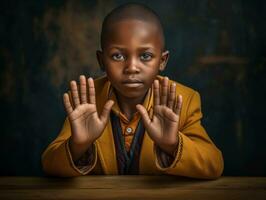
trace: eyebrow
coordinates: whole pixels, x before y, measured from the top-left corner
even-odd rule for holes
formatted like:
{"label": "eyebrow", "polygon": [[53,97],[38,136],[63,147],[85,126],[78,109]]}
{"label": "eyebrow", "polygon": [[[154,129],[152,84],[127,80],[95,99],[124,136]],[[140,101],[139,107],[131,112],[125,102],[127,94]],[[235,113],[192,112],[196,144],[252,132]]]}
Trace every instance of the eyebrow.
{"label": "eyebrow", "polygon": [[[123,50],[127,49],[127,47],[122,45],[113,45],[107,49],[114,49],[115,48],[116,49]],[[142,46],[141,46],[137,49],[144,50],[150,49],[154,50],[155,48],[153,46],[149,45],[144,45]]]}

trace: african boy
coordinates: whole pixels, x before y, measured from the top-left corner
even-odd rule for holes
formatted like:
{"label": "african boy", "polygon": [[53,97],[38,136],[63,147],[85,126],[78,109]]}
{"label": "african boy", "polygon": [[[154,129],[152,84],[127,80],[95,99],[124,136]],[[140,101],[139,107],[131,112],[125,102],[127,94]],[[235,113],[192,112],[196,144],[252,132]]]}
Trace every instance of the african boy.
{"label": "african boy", "polygon": [[49,146],[43,154],[43,167],[48,174],[60,176],[74,176],[90,174],[168,174],[200,178],[216,178],[220,176],[223,170],[223,159],[221,153],[210,139],[200,123],[202,117],[199,94],[195,91],[165,77],[158,76],[159,72],[164,70],[170,53],[165,49],[163,29],[157,15],[147,7],[137,4],[126,4],[115,9],[107,15],[103,23],[101,37],[101,50],[97,51],[97,58],[101,68],[107,75],[95,80],[91,78],[86,79],[84,75],[80,76],[79,87],[75,81],[70,82],[70,92],[64,94],[64,104],[68,117],[59,136]]}

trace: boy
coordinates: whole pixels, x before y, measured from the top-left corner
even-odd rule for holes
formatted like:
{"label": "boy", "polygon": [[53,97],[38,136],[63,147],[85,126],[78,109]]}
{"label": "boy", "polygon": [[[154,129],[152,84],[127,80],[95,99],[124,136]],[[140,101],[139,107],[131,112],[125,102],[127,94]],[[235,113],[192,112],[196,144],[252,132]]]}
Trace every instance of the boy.
{"label": "boy", "polygon": [[201,125],[200,120],[202,116],[200,104],[200,98],[197,92],[165,77],[158,76],[159,71],[164,71],[170,53],[164,49],[164,36],[162,27],[158,17],[151,9],[139,4],[127,4],[119,7],[110,12],[105,18],[102,26],[101,39],[101,51],[97,51],[97,58],[101,69],[105,71],[107,75],[94,80],[90,78],[86,79],[84,75],[80,76],[79,87],[75,81],[70,81],[70,91],[63,96],[65,108],[68,116],[59,135],[47,148],[42,156],[43,169],[47,174],[66,177],[93,174],[167,174],[208,179],[221,177],[223,169],[223,158],[221,152],[213,143]]}

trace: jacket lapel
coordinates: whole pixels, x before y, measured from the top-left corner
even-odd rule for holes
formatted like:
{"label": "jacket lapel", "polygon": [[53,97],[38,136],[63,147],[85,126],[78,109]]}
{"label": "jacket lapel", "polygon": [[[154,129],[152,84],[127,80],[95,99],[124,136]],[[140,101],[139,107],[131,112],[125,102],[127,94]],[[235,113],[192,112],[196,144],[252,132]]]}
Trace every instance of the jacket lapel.
{"label": "jacket lapel", "polygon": [[112,131],[111,122],[109,119],[107,126],[104,131],[102,135],[96,142],[97,145],[99,158],[101,162],[103,170],[104,170],[104,174],[118,174],[118,170],[117,165],[115,148],[113,136]]}
{"label": "jacket lapel", "polygon": [[[115,147],[112,130],[111,122],[110,118],[106,127],[104,130],[102,135],[96,140],[96,144],[97,146],[99,159],[101,163],[104,173],[105,174],[118,174],[118,170],[117,166],[116,157]],[[106,76],[103,78],[99,79],[99,81],[95,83],[96,94],[97,110],[99,114],[102,112],[104,105],[108,99],[110,87],[111,85]]]}
{"label": "jacket lapel", "polygon": [[139,165],[139,174],[156,174],[155,159],[153,151],[153,142],[145,130],[145,134],[143,140],[140,156]]}
{"label": "jacket lapel", "polygon": [[[118,174],[118,168],[116,159],[116,153],[111,124],[110,118],[106,127],[101,137],[97,139],[96,143],[98,150],[98,155],[103,169],[105,174]],[[153,152],[154,148],[154,143],[145,130],[141,151],[140,153],[139,170],[139,174],[159,174],[159,170],[156,168],[155,161],[155,153]],[[98,84],[95,85],[96,92],[96,96],[97,108],[98,112],[101,113],[104,105],[107,100],[108,100],[110,87],[111,85],[106,76],[99,80]],[[153,89],[152,91],[151,98],[148,106],[150,118],[153,113]],[[157,79],[161,80],[161,76],[157,76]]]}

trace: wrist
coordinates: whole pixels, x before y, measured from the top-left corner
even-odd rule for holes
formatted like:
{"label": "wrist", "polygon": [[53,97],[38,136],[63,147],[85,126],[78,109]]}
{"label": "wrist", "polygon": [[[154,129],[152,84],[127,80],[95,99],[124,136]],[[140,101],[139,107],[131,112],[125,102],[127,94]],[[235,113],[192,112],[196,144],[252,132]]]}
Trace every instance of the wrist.
{"label": "wrist", "polygon": [[69,149],[72,156],[72,159],[75,161],[79,159],[88,149],[92,146],[93,142],[84,143],[80,144],[76,144],[73,140],[71,136],[69,139]]}
{"label": "wrist", "polygon": [[85,147],[90,145],[93,144],[94,141],[88,140],[82,141],[84,140],[74,138],[72,134],[69,138],[69,142],[72,146]]}
{"label": "wrist", "polygon": [[160,149],[169,155],[173,157],[175,157],[176,152],[178,148],[179,143],[178,140],[176,142],[172,144],[162,145],[163,144],[159,145],[158,145]]}

